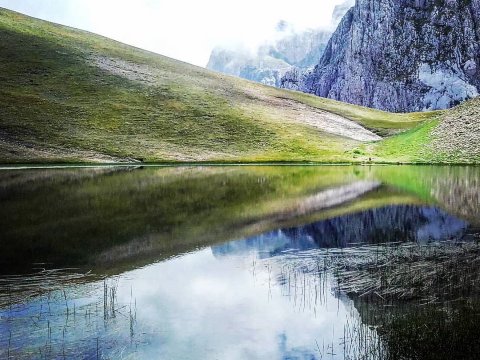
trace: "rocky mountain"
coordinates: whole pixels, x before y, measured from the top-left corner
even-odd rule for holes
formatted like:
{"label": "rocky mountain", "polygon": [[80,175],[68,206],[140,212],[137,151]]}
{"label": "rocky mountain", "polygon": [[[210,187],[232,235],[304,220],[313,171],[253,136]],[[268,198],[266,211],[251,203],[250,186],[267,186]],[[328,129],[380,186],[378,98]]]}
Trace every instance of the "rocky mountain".
{"label": "rocky mountain", "polygon": [[357,0],[355,6],[348,11],[330,40],[320,61],[311,72],[290,71],[281,79],[281,87],[298,90],[350,103],[396,112],[446,109],[470,98],[476,97],[480,88],[480,0]]}
{"label": "rocky mountain", "polygon": [[[231,50],[217,46],[212,52],[207,67],[209,69],[255,81],[273,86],[280,86],[281,79],[289,70],[296,69],[304,71],[312,67],[318,63],[332,34],[330,29],[312,29],[300,32],[295,32],[286,21],[281,21],[277,26],[278,40],[266,43],[253,52],[243,49]],[[343,16],[354,3],[354,0],[347,0],[333,10],[331,28],[335,29]]]}

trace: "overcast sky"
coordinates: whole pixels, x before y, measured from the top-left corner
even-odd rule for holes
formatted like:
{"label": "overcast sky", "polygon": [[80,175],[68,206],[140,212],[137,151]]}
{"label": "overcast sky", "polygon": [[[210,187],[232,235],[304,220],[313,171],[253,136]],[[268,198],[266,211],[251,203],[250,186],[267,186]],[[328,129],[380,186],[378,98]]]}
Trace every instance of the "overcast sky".
{"label": "overcast sky", "polygon": [[254,48],[260,43],[274,36],[276,24],[281,20],[285,20],[294,25],[296,29],[328,27],[334,6],[344,0],[240,0],[233,1],[223,0],[0,0],[0,6],[36,17],[90,31],[133,45],[194,64],[201,66],[206,66],[212,48],[218,45],[240,45]]}

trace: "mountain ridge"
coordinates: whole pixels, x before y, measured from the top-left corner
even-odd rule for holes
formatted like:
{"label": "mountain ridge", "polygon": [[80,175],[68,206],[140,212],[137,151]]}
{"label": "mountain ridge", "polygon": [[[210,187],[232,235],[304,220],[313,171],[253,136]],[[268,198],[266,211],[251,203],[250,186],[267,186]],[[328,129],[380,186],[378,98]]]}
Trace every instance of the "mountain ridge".
{"label": "mountain ridge", "polygon": [[[211,161],[228,162],[251,161],[313,161],[342,162],[351,160],[349,152],[358,144],[357,140],[343,136],[322,119],[331,116],[321,99],[302,96],[212,72],[201,68],[125,45],[90,33],[35,19],[3,9],[0,13],[0,81],[0,163],[77,162],[172,162]],[[343,107],[335,114],[375,139],[377,136],[358,125],[342,112],[346,110],[368,120],[370,115],[382,113],[354,107]],[[403,118],[396,122],[384,121],[385,126],[404,126]],[[406,124],[410,127],[419,121],[413,117]]]}
{"label": "mountain ridge", "polygon": [[449,108],[477,96],[480,85],[480,74],[478,62],[480,57],[480,0],[358,0],[353,8],[348,11],[330,40],[321,59],[313,71],[305,73],[287,73],[282,80],[282,87],[306,92],[346,102],[395,112],[435,110]]}

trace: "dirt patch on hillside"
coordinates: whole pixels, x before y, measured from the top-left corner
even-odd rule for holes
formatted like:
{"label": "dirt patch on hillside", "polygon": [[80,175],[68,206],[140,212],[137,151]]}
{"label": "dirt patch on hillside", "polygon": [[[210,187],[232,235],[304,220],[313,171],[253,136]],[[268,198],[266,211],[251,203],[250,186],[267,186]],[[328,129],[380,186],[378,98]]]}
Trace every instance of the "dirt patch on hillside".
{"label": "dirt patch on hillside", "polygon": [[279,97],[265,94],[261,89],[252,86],[252,89],[244,89],[247,94],[252,98],[256,99],[269,105],[274,109],[282,112],[283,117],[287,120],[306,125],[311,126],[321,131],[331,134],[348,138],[355,140],[364,142],[381,140],[381,137],[355,122],[343,117],[302,103],[295,100],[284,97]]}
{"label": "dirt patch on hillside", "polygon": [[[338,115],[309,106],[295,100],[281,97],[271,96],[263,88],[253,85],[250,87],[243,87],[242,89],[248,98],[256,100],[256,105],[269,105],[269,113],[277,112],[277,116],[286,120],[310,126],[327,133],[348,138],[355,140],[364,142],[381,140],[381,137],[366,129],[357,123]],[[95,56],[90,59],[92,64],[114,75],[120,76],[132,81],[140,82],[146,85],[154,86],[157,82],[155,70],[148,66],[134,63],[119,59],[100,56]]]}
{"label": "dirt patch on hillside", "polygon": [[95,56],[90,58],[91,63],[95,66],[114,75],[120,76],[132,81],[137,81],[146,84],[152,85],[156,82],[154,72],[150,67],[146,65],[142,65],[116,58],[112,58],[101,56]]}

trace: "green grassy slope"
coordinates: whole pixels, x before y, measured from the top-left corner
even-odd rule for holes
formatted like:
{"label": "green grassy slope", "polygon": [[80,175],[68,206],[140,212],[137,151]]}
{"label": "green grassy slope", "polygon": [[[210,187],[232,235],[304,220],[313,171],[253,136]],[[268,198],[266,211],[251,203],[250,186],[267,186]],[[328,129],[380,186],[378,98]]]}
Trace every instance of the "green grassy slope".
{"label": "green grassy slope", "polygon": [[362,145],[358,141],[326,132],[301,122],[304,112],[315,114],[322,110],[334,113],[355,121],[382,136],[410,128],[437,114],[390,114],[295,92],[281,90],[223,75],[115,42],[93,34],[34,19],[0,8],[0,163],[30,162],[129,161],[136,159],[152,162],[171,161],[304,161],[337,162],[364,161],[365,157],[355,150]]}
{"label": "green grassy slope", "polygon": [[403,133],[393,136],[375,144],[361,145],[361,149],[365,150],[365,156],[373,157],[373,161],[395,162],[399,161],[413,163],[478,164],[480,163],[480,98],[477,97],[447,111],[439,113],[432,118]]}

